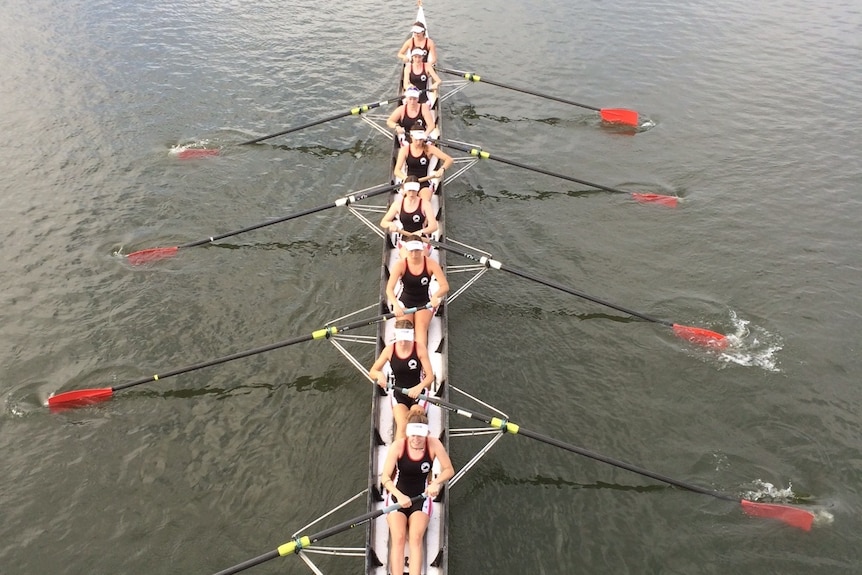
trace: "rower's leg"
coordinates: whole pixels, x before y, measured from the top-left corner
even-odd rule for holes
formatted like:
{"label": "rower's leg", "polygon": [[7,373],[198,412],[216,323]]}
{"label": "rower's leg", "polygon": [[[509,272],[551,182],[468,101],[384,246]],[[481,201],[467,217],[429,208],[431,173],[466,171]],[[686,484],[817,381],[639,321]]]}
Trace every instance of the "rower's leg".
{"label": "rower's leg", "polygon": [[427,347],[428,339],[428,330],[434,311],[427,309],[415,311],[413,320],[414,322],[414,337],[416,342],[421,343]]}
{"label": "rower's leg", "polygon": [[410,557],[409,566],[409,575],[420,575],[422,571],[423,561],[424,536],[429,522],[429,516],[424,512],[418,511],[411,514],[409,521],[409,526],[408,530]]}
{"label": "rower's leg", "polygon": [[[390,575],[403,575],[404,569],[404,551],[407,534],[407,516],[399,511],[395,511],[387,514],[387,522],[389,526],[390,534],[390,554],[389,569]],[[417,516],[417,513],[412,514]]]}
{"label": "rower's leg", "polygon": [[420,188],[419,197],[430,202],[433,195],[433,188],[429,186],[426,186],[421,189]]}
{"label": "rower's leg", "polygon": [[393,408],[393,416],[396,424],[396,428],[394,440],[396,441],[406,437],[406,426],[409,409],[403,404],[396,402]]}

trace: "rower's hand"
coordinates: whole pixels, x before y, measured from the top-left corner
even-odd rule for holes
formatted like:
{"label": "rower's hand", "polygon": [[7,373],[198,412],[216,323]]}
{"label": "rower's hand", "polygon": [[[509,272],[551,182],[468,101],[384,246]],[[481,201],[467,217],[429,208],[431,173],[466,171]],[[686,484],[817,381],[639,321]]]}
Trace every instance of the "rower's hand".
{"label": "rower's hand", "polygon": [[399,226],[394,223],[393,223],[389,225],[388,229],[390,233],[395,233],[399,231]]}
{"label": "rower's hand", "polygon": [[436,308],[435,309],[439,306],[442,301],[442,297],[440,297],[436,295],[432,296],[431,295],[430,301],[432,308]]}
{"label": "rower's hand", "polygon": [[411,498],[404,494],[399,491],[395,496],[398,502],[402,508],[407,508],[411,507],[412,503]]}
{"label": "rower's hand", "polygon": [[442,178],[445,172],[446,171],[442,168],[436,170],[433,174],[435,178]]}
{"label": "rower's hand", "polygon": [[425,492],[427,496],[431,498],[435,498],[440,493],[441,485],[436,482],[431,482],[427,487]]}
{"label": "rower's hand", "polygon": [[408,390],[408,396],[414,399],[418,398],[423,391],[424,391],[424,387],[420,384],[412,387]]}
{"label": "rower's hand", "polygon": [[405,130],[403,126],[399,125],[397,125],[395,129],[396,133],[400,135],[404,135],[405,134]]}
{"label": "rower's hand", "polygon": [[386,388],[387,390],[387,379],[385,375],[381,373],[377,378],[376,382],[379,386],[385,390]]}
{"label": "rower's hand", "polygon": [[393,314],[394,312],[396,318],[399,318],[405,315],[405,308],[404,308],[399,304],[395,304],[393,307]]}

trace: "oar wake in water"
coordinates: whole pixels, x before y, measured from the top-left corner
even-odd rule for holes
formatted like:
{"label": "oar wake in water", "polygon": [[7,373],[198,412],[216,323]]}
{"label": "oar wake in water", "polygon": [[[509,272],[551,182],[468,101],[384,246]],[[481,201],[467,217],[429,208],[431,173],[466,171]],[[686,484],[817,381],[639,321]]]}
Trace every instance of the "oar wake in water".
{"label": "oar wake in water", "polygon": [[[505,419],[476,413],[440,399],[423,394],[420,398],[463,416],[485,423],[506,433],[522,435],[540,442],[608,464],[686,490],[707,495],[724,500],[739,503],[746,514],[751,516],[775,519],[793,527],[806,531],[810,530],[815,521],[815,513],[796,506],[781,504],[752,501],[693,484],[645,469],[526,429]],[[821,513],[817,520],[825,519],[828,521],[831,515]]]}

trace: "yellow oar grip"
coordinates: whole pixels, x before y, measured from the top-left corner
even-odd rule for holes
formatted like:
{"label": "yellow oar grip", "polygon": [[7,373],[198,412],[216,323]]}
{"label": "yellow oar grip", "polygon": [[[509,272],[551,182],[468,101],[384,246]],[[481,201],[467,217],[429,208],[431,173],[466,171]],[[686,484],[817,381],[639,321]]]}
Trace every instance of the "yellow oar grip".
{"label": "yellow oar grip", "polygon": [[464,75],[465,79],[466,79],[473,82],[479,82],[481,79],[480,75],[469,73],[465,73]]}
{"label": "yellow oar grip", "polygon": [[335,326],[331,326],[323,329],[318,330],[312,333],[312,339],[320,339],[327,338],[331,335],[337,334],[339,329]]}
{"label": "yellow oar grip", "polygon": [[499,418],[492,418],[490,424],[491,426],[516,435],[519,431],[519,425],[515,424]]}
{"label": "yellow oar grip", "polygon": [[278,547],[277,550],[280,556],[284,556],[296,553],[302,549],[311,545],[311,541],[307,535],[302,538],[288,542]]}
{"label": "yellow oar grip", "polygon": [[491,154],[480,149],[474,148],[470,150],[470,155],[478,157],[482,159],[489,159]]}

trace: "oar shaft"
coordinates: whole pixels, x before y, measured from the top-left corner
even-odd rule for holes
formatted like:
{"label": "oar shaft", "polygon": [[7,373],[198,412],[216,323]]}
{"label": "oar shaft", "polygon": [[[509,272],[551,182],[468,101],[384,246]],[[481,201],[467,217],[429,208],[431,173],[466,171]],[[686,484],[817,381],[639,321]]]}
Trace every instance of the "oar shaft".
{"label": "oar shaft", "polygon": [[[395,316],[394,312],[390,312],[367,319],[357,321],[340,327],[332,326],[317,330],[311,334],[300,336],[268,345],[248,350],[211,360],[172,370],[163,374],[159,374],[115,386],[110,389],[116,391],[193,371],[247,357],[284,347],[311,340],[328,338],[333,335],[357,328],[375,324]],[[405,313],[414,313],[418,308],[409,308]],[[431,307],[428,303],[425,308]]]}
{"label": "oar shaft", "polygon": [[479,148],[472,147],[442,139],[437,142],[442,145],[463,151],[471,155],[481,159],[492,159],[496,161],[531,171],[573,182],[585,185],[610,192],[622,193],[631,195],[631,192],[580,179],[560,173],[550,171],[537,167],[526,165],[516,161],[503,158],[492,154]]}
{"label": "oar shaft", "polygon": [[278,550],[274,550],[253,558],[229,568],[218,572],[214,575],[232,575],[280,556]]}
{"label": "oar shaft", "polygon": [[601,111],[601,108],[581,103],[534,91],[494,81],[486,78],[477,74],[451,69],[441,68],[437,68],[437,71],[449,74],[463,77],[468,80],[474,82],[483,82],[488,84],[534,96],[575,106],[595,111]]}
{"label": "oar shaft", "polygon": [[[615,459],[603,455],[523,428],[500,418],[470,411],[440,399],[422,394],[420,398],[461,415],[487,424],[512,434],[519,434],[544,443],[620,468],[684,489],[730,501],[739,501],[725,494],[693,484],[679,480]],[[400,392],[406,393],[409,389],[401,387]]]}
{"label": "oar shaft", "polygon": [[432,240],[428,240],[431,245],[460,255],[466,258],[479,263],[484,266],[502,270],[518,276],[584,299],[647,321],[673,327],[672,322],[647,315],[636,311],[604,300],[579,291],[550,280],[533,275],[524,271],[509,267],[498,261],[485,257],[478,257],[457,247]]}
{"label": "oar shaft", "polygon": [[353,115],[359,115],[370,110],[390,103],[400,99],[400,96],[392,99],[357,106],[346,111],[335,114],[331,116],[310,122],[300,126],[288,128],[282,131],[272,134],[263,136],[247,141],[243,142],[237,145],[247,145],[254,144],[269,139],[298,131],[328,122],[336,119]]}
{"label": "oar shaft", "polygon": [[[308,547],[321,540],[336,534],[364,524],[382,515],[395,511],[401,507],[397,502],[386,507],[372,511],[329,528],[312,535],[298,538],[283,544],[276,549],[219,572],[214,575],[232,575],[239,572],[274,558],[300,552],[304,548]],[[415,503],[424,498],[425,494],[419,494],[410,499],[411,503]]]}
{"label": "oar shaft", "polygon": [[349,205],[358,201],[391,191],[400,186],[397,184],[389,184],[372,188],[364,193],[354,194],[333,202],[320,206],[311,208],[298,212],[264,222],[253,225],[234,231],[228,232],[197,241],[177,246],[180,248],[186,248],[199,246],[222,239],[287,221],[336,207]]}

